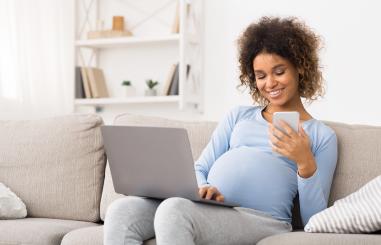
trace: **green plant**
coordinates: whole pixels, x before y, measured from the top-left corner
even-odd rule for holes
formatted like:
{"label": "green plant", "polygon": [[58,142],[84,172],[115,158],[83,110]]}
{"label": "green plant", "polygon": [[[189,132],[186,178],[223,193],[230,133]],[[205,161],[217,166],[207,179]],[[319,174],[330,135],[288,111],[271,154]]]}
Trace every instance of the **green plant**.
{"label": "green plant", "polygon": [[131,85],[131,81],[127,80],[124,80],[121,85],[126,86],[131,86],[132,84]]}
{"label": "green plant", "polygon": [[153,89],[156,85],[158,85],[159,82],[158,81],[154,81],[151,79],[147,80],[146,79],[146,83],[149,89]]}

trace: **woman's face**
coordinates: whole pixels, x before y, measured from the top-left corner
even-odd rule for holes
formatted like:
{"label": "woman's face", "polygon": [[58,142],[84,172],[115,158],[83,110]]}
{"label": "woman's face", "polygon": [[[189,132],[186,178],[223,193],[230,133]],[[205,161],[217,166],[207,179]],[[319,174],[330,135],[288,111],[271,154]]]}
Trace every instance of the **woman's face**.
{"label": "woman's face", "polygon": [[272,54],[263,52],[256,56],[253,62],[253,67],[256,79],[257,87],[259,90],[260,94],[270,102],[270,104],[277,106],[286,106],[291,103],[295,101],[301,99],[298,90],[298,73],[294,66],[287,60],[276,54]]}

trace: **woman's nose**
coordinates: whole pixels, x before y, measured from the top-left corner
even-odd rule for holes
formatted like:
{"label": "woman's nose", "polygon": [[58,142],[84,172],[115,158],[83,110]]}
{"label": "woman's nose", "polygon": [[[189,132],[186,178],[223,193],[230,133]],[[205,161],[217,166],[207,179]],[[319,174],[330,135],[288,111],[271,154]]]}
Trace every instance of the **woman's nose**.
{"label": "woman's nose", "polygon": [[276,79],[272,76],[268,76],[266,82],[266,87],[268,88],[272,88],[276,86],[277,84],[277,83]]}

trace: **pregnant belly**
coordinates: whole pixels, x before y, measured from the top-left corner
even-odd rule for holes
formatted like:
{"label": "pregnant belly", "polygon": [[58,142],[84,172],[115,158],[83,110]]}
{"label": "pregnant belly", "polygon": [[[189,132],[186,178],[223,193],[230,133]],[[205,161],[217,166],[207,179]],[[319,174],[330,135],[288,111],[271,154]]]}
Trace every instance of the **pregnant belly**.
{"label": "pregnant belly", "polygon": [[292,203],[292,199],[297,190],[296,169],[283,159],[275,154],[263,151],[250,147],[241,147],[230,150],[218,158],[210,170],[208,177],[208,181],[211,185],[216,186],[225,197],[225,200],[237,203],[244,207],[254,208],[259,210],[268,211],[269,206],[274,207],[282,203],[288,205]]}

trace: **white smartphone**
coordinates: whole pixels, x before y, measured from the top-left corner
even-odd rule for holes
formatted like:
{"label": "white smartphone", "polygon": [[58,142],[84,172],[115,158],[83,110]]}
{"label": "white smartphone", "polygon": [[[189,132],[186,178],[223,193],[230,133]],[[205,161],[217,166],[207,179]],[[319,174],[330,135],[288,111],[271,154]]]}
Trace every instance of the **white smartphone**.
{"label": "white smartphone", "polygon": [[290,111],[286,112],[275,112],[273,115],[273,119],[272,119],[274,127],[275,127],[285,133],[286,133],[280,123],[280,120],[282,120],[288,124],[295,132],[298,132],[299,118],[299,113],[296,111]]}

